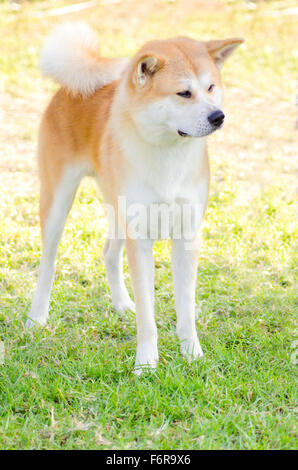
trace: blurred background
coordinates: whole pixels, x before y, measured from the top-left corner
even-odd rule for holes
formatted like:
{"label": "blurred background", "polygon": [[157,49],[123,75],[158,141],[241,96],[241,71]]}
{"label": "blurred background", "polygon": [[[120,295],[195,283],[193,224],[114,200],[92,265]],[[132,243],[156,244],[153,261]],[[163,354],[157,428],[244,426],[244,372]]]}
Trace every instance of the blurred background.
{"label": "blurred background", "polygon": [[[148,39],[186,35],[201,40],[244,36],[245,42],[229,59],[223,69],[225,127],[208,138],[211,167],[210,201],[203,228],[203,240],[199,270],[197,302],[201,310],[198,320],[199,334],[207,357],[204,372],[214,386],[205,393],[203,387],[195,398],[204,400],[219,410],[216,420],[227,431],[214,438],[211,414],[196,422],[188,412],[187,403],[195,393],[179,403],[181,425],[180,438],[169,420],[169,429],[153,437],[148,435],[146,416],[140,425],[144,436],[137,444],[132,434],[129,438],[125,423],[109,433],[109,440],[119,445],[128,439],[132,446],[153,446],[166,435],[163,446],[219,446],[240,448],[254,446],[264,447],[293,447],[294,423],[290,358],[298,338],[295,326],[295,262],[297,241],[295,217],[297,158],[297,28],[298,10],[296,0],[176,0],[6,1],[0,1],[0,323],[14,370],[22,366],[25,377],[43,354],[42,338],[37,346],[34,336],[24,336],[22,322],[29,310],[40,257],[40,236],[38,214],[38,175],[35,155],[38,126],[41,115],[57,85],[41,76],[38,67],[39,53],[45,38],[56,24],[68,20],[86,20],[98,33],[103,54],[110,57],[131,55]],[[115,362],[111,351],[117,351],[119,363],[126,364],[127,347],[133,362],[135,330],[133,317],[121,319],[112,311],[101,253],[107,226],[96,197],[96,187],[89,178],[81,186],[68,222],[59,253],[57,274],[52,296],[52,318],[64,319],[63,327],[46,327],[44,334],[52,348],[48,361],[56,368],[54,351],[65,360],[63,345],[65,336],[73,347],[70,357],[82,358],[91,351],[98,364],[104,363],[107,375],[114,370]],[[177,363],[174,341],[175,316],[170,276],[169,247],[167,243],[157,243],[155,248],[157,293],[157,320],[161,333],[161,351],[166,363]],[[25,445],[40,445],[37,430],[46,424],[32,424],[30,443],[27,430],[20,426]],[[124,415],[128,401],[117,397],[118,406],[110,403],[116,417]],[[163,409],[155,405],[147,411],[160,426],[163,422]],[[57,391],[56,422],[63,423],[63,402]],[[13,390],[12,404],[27,413],[23,395],[17,400]],[[74,440],[72,445],[96,445],[88,430],[80,444]],[[147,391],[134,410],[146,408],[152,397]],[[162,387],[158,396],[164,396],[164,403],[170,403],[173,395]],[[232,382],[239,371],[243,371],[244,385]],[[46,373],[42,382],[47,389],[54,376]],[[89,408],[88,390],[81,397],[83,407]],[[18,347],[28,356],[27,364],[18,358]],[[104,397],[96,412],[103,416],[106,409]],[[75,408],[67,404],[65,414],[77,416]],[[235,428],[225,420],[226,413],[238,422]],[[40,399],[32,397],[31,407],[38,411]],[[250,426],[253,431],[242,434],[238,428]],[[10,446],[16,446],[13,427],[11,431]],[[30,371],[27,387],[27,398],[31,393]],[[227,357],[225,368],[218,369],[223,357]],[[47,417],[52,405],[50,401],[45,407]],[[102,333],[100,346],[96,338],[98,331]],[[111,345],[104,353],[100,349],[104,344]],[[233,436],[232,442],[225,440],[230,431]],[[54,341],[60,331],[61,345]],[[87,358],[83,375],[91,363]],[[186,434],[188,425],[195,435]],[[79,420],[87,419],[82,410]],[[9,371],[6,383],[12,383]],[[205,440],[194,441],[201,434]],[[67,386],[63,394],[72,393]],[[153,390],[152,401],[158,395]],[[32,350],[38,355],[32,359]],[[223,370],[230,370],[228,377]]]}
{"label": "blurred background", "polygon": [[[264,184],[272,185],[273,181],[286,185],[290,193],[294,186],[295,150],[293,146],[295,122],[297,118],[297,43],[297,10],[296,1],[200,0],[99,0],[80,2],[52,0],[48,1],[0,1],[0,74],[1,108],[0,150],[1,184],[18,191],[24,196],[35,191],[36,176],[34,155],[38,120],[51,94],[58,87],[50,81],[42,78],[38,68],[38,56],[45,37],[57,23],[69,20],[86,20],[98,32],[103,54],[109,56],[124,56],[133,54],[145,41],[154,38],[165,38],[177,35],[188,35],[201,40],[234,36],[243,36],[247,41],[226,64],[223,73],[225,88],[225,107],[227,118],[224,131],[210,137],[212,161],[216,167],[213,177],[219,190],[225,179],[232,178],[239,188],[240,198],[249,201]],[[3,191],[10,198],[9,192]]]}

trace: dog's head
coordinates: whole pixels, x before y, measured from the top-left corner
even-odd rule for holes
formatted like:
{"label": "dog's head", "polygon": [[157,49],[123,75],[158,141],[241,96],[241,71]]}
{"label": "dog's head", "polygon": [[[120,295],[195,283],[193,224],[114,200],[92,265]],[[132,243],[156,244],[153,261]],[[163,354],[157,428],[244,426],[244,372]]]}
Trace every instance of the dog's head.
{"label": "dog's head", "polygon": [[220,74],[220,70],[225,60],[244,40],[239,38],[201,42],[181,37],[163,41],[153,41],[145,45],[132,60],[128,72],[127,84],[129,99],[128,111],[138,131],[146,141],[160,145],[174,142],[186,138],[207,136],[223,125],[224,115],[221,109],[222,103],[222,90]]}

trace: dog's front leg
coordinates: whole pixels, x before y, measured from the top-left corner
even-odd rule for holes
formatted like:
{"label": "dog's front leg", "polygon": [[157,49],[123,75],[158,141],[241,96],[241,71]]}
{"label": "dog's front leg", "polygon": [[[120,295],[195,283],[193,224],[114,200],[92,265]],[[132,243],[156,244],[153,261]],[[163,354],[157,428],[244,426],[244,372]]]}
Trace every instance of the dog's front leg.
{"label": "dog's front leg", "polygon": [[195,359],[203,355],[197,334],[195,322],[195,290],[197,271],[199,248],[199,244],[198,240],[189,243],[182,239],[172,241],[172,255],[175,301],[177,316],[177,334],[181,343],[181,353],[185,356]]}
{"label": "dog's front leg", "polygon": [[154,266],[152,249],[153,245],[152,240],[133,240],[128,238],[126,241],[126,246],[129,266],[134,292],[136,308],[137,332],[137,349],[135,365],[135,373],[139,376],[144,368],[148,368],[155,369],[158,359],[157,338],[157,330],[154,318]]}

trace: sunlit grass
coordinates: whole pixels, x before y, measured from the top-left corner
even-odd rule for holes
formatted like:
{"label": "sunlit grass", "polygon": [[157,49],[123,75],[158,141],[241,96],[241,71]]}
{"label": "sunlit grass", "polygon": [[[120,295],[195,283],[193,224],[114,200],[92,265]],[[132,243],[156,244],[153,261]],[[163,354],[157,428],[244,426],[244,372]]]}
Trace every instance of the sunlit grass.
{"label": "sunlit grass", "polygon": [[[175,316],[170,263],[170,246],[164,242],[156,244],[156,315],[159,333],[160,363],[155,375],[137,378],[132,374],[136,337],[134,314],[119,315],[112,309],[102,256],[107,226],[96,197],[95,185],[89,178],[83,182],[69,219],[59,250],[56,279],[52,295],[50,323],[44,328],[29,332],[23,327],[35,286],[40,253],[40,240],[38,216],[38,183],[34,151],[40,114],[56,85],[41,78],[37,67],[39,47],[57,19],[36,14],[68,2],[26,2],[15,12],[8,3],[0,3],[0,71],[1,75],[0,182],[1,191],[0,208],[0,334],[5,346],[5,362],[0,368],[0,447],[5,448],[110,448],[279,449],[297,448],[296,420],[295,343],[297,339],[295,276],[296,257],[295,192],[295,87],[297,72],[293,47],[297,15],[272,16],[272,12],[294,6],[294,2],[222,2],[214,9],[208,1],[202,10],[191,1],[128,1],[113,5],[100,6],[59,20],[84,18],[99,32],[104,53],[111,56],[132,54],[146,39],[184,34],[202,39],[244,35],[246,42],[228,62],[225,71],[227,125],[209,140],[212,174],[210,200],[203,229],[197,288],[198,330],[205,356],[199,363],[189,364],[180,357],[175,330]],[[130,282],[125,265],[129,290]]]}

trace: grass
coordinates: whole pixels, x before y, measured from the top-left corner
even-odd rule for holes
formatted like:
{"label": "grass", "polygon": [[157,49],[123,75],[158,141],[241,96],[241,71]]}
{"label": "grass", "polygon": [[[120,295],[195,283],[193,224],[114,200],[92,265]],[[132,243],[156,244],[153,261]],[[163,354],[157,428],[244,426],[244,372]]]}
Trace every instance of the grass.
{"label": "grass", "polygon": [[39,117],[55,86],[40,77],[37,66],[39,49],[46,34],[58,18],[41,15],[49,8],[62,6],[68,2],[23,2],[16,11],[8,2],[0,2],[0,72],[1,76],[0,183],[1,188],[0,263],[0,337],[5,345],[4,364],[0,366],[0,447],[12,449],[93,449],[293,449],[297,447],[296,419],[297,399],[295,354],[297,345],[295,274],[295,172],[294,123],[296,118],[295,97],[297,52],[292,50],[297,17],[289,14],[274,15],[293,6],[292,1],[248,2],[241,1],[199,2],[187,0],[149,2],[130,0],[101,6],[59,19],[87,19],[100,33],[104,53],[111,56],[130,54],[148,38],[187,34],[199,38],[245,36],[247,42],[230,60],[224,71],[227,123],[224,129],[210,138],[212,180],[209,206],[204,224],[197,286],[198,330],[205,357],[192,365],[181,358],[175,331],[175,317],[168,242],[157,243],[155,248],[156,270],[156,315],[159,333],[160,363],[155,374],[137,378],[132,374],[136,335],[134,314],[121,315],[112,310],[102,257],[102,249],[107,229],[92,180],[84,180],[74,205],[60,248],[51,305],[51,319],[46,327],[29,332],[23,327],[35,287],[40,251],[38,216],[38,183],[34,151]]}

